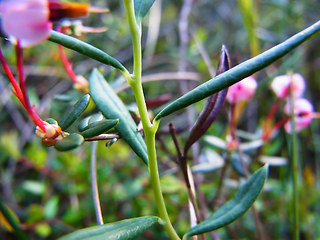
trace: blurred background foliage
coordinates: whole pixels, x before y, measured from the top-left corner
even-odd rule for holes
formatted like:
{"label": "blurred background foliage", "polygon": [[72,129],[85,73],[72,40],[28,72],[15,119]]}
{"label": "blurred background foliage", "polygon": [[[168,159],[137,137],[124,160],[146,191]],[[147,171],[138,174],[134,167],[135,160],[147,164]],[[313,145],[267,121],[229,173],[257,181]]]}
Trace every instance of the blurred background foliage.
{"label": "blurred background foliage", "polygon": [[[0,78],[0,190],[3,201],[13,210],[32,239],[54,239],[73,230],[96,224],[90,186],[90,143],[85,143],[78,149],[64,154],[44,146],[34,133],[34,126],[28,119],[20,104],[10,91],[11,87],[4,74]],[[250,1],[233,1],[199,0],[193,2],[189,18],[190,41],[186,53],[187,71],[197,73],[202,83],[211,77],[195,41],[199,41],[207,53],[213,66],[217,66],[221,45],[225,44],[228,48],[233,66],[277,44],[299,31],[317,21],[320,15],[320,2],[316,0],[293,1],[285,0],[254,0],[248,10],[245,5]],[[148,180],[147,169],[123,141],[119,140],[109,148],[105,146],[105,142],[99,142],[97,168],[99,190],[103,216],[106,223],[127,218],[157,214]],[[64,70],[55,44],[47,41],[24,51],[25,69],[31,102],[37,106],[37,111],[43,119],[50,117],[61,120],[63,115],[82,94],[74,89]],[[301,73],[305,78],[307,85],[307,98],[314,104],[315,110],[319,111],[320,93],[320,58],[319,37],[316,37],[271,66],[255,75],[259,86],[254,98],[248,103],[238,123],[239,128],[253,135],[257,134],[275,99],[269,86],[274,76],[291,72]],[[158,1],[152,10],[154,14],[161,13],[161,24],[157,26],[156,17],[145,17],[143,25],[144,77],[156,73],[177,72],[179,63],[179,50],[180,42],[178,23],[183,1]],[[310,127],[298,134],[300,167],[301,227],[301,239],[319,239],[320,205],[320,150],[318,146],[320,140],[319,121],[315,120]],[[158,151],[163,190],[171,218],[179,234],[183,234],[189,227],[187,191],[175,164],[176,152],[166,124],[172,120],[179,131],[181,144],[185,141],[189,129],[187,113],[183,111],[162,120],[158,137]],[[261,220],[265,239],[291,239],[292,225],[292,211],[290,203],[292,195],[290,161],[283,165],[270,168],[269,179],[256,204]],[[101,33],[89,33],[80,38],[114,56],[130,70],[132,59],[131,40],[122,2],[117,0],[91,0],[90,5],[110,8],[110,14],[92,14],[83,20],[84,25],[94,27],[108,27],[108,31]],[[217,232],[221,239],[256,239],[256,228],[251,211],[231,225]],[[205,196],[208,205],[213,204],[222,169],[216,169],[214,163],[212,169],[200,169],[195,176],[203,183],[199,187]],[[289,159],[289,137],[281,130],[275,139],[250,155],[253,160],[260,155],[277,156]],[[147,100],[170,92],[172,100],[181,95],[179,82],[168,77],[163,81],[148,83],[144,85]],[[95,66],[106,75],[111,69],[76,53],[65,50],[74,67],[75,73],[87,77]],[[201,140],[198,145],[199,153],[193,152],[199,162],[215,162],[227,154]],[[227,127],[228,103],[207,134],[224,138]],[[229,167],[222,191],[224,200],[234,194],[240,175]],[[166,235],[159,225],[144,233],[139,239],[166,239]],[[14,49],[8,42],[2,41],[1,47],[13,70],[15,64]],[[132,91],[127,89],[120,92],[120,96],[131,109],[135,110]],[[0,236],[4,239],[14,239],[5,222],[1,220]],[[114,72],[113,87],[121,86],[125,81]],[[205,103],[201,102],[193,106],[194,116],[200,112]],[[96,111],[92,103],[84,116]],[[188,87],[196,86],[200,82],[193,81]],[[252,170],[258,167],[257,161],[253,161]]]}

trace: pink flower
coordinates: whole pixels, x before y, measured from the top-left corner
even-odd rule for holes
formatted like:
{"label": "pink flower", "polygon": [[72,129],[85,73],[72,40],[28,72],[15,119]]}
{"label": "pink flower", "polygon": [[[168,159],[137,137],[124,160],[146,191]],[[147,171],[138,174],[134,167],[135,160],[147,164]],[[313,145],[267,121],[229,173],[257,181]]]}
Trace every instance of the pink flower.
{"label": "pink flower", "polygon": [[22,47],[29,47],[37,44],[46,39],[50,36],[51,27],[51,23],[49,20],[49,15],[48,0],[3,0],[1,4],[0,11],[2,15],[2,21],[3,29],[8,36],[14,39],[19,39],[20,43]]}
{"label": "pink flower", "polygon": [[305,89],[305,83],[304,79],[301,74],[294,73],[296,74],[288,75],[284,75],[278,76],[273,80],[271,85],[272,89],[279,98],[284,98],[288,96],[290,91],[290,83],[292,83],[294,97],[297,98],[301,97]]}
{"label": "pink flower", "polygon": [[239,82],[238,82],[233,85],[229,87],[228,92],[226,97],[229,103],[233,104],[241,101],[246,100],[253,96],[255,92],[257,85],[257,83],[255,79],[251,76],[249,77],[248,77]]}
{"label": "pink flower", "polygon": [[[306,99],[302,98],[299,98],[294,100],[294,105],[295,125],[295,129],[297,132],[300,131],[305,128],[311,123],[313,116],[313,107],[311,103]],[[284,127],[287,132],[290,133],[292,132],[291,122],[289,120],[285,125]],[[291,106],[289,102],[284,106],[284,112],[288,115],[290,115],[290,110],[291,112],[290,106]]]}

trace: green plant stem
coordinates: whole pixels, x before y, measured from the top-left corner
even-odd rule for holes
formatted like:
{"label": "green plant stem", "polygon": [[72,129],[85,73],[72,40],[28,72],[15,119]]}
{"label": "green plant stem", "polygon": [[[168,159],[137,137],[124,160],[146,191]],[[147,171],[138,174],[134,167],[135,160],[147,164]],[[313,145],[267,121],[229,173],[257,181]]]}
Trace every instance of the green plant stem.
{"label": "green plant stem", "polygon": [[95,141],[92,142],[91,159],[91,182],[92,194],[95,212],[97,224],[99,225],[103,225],[103,220],[102,215],[100,202],[99,197],[97,180],[96,163],[96,162],[97,142]]}
{"label": "green plant stem", "polygon": [[134,59],[133,76],[124,75],[124,76],[130,85],[133,91],[136,101],[144,131],[148,154],[148,158],[149,162],[148,167],[150,178],[151,185],[153,189],[155,199],[158,209],[160,218],[164,221],[164,228],[167,233],[171,239],[180,239],[172,225],[167,212],[161,188],[159,175],[157,163],[157,159],[155,141],[155,135],[160,121],[156,121],[153,125],[149,119],[146,105],[142,86],[141,82],[142,66],[141,37],[141,23],[138,24],[135,17],[133,0],[124,0],[124,3],[128,20],[130,30],[132,39]]}
{"label": "green plant stem", "polygon": [[292,143],[291,147],[292,163],[293,186],[293,219],[294,217],[293,223],[294,227],[293,232],[294,240],[299,240],[299,191],[298,187],[299,175],[299,171],[298,160],[296,152],[296,140],[295,125],[294,104],[294,98],[292,88],[293,88],[291,83],[290,90],[290,101],[291,107],[290,111],[291,123],[291,133]]}

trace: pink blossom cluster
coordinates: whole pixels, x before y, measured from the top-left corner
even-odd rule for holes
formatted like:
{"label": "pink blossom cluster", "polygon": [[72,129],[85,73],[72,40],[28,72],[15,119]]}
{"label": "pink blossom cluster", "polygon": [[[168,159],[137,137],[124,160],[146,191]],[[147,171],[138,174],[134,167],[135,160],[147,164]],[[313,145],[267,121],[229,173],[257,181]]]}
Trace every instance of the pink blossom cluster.
{"label": "pink blossom cluster", "polygon": [[[306,98],[302,98],[305,88],[305,81],[302,75],[296,73],[291,75],[285,75],[277,76],[272,82],[271,87],[274,92],[278,97],[280,99],[285,99],[287,102],[284,107],[284,111],[288,116],[291,115],[290,92],[292,90],[293,100],[293,111],[295,118],[295,131],[300,131],[310,125],[313,117],[313,106]],[[291,122],[287,121],[284,126],[285,130],[291,134],[292,130]]]}

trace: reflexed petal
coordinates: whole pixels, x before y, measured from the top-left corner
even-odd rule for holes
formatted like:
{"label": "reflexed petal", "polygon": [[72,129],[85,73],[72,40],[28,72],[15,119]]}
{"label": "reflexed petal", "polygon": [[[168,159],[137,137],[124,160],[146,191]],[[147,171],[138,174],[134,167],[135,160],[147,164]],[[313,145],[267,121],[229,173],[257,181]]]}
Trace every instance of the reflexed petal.
{"label": "reflexed petal", "polygon": [[293,94],[295,98],[297,98],[301,97],[305,89],[305,83],[304,79],[301,74],[295,74],[289,75],[285,75],[277,76],[272,82],[271,87],[272,89],[279,98],[284,98],[288,96],[290,83],[292,80],[293,88]]}
{"label": "reflexed petal", "polygon": [[[294,102],[295,126],[296,124],[295,129],[297,132],[300,131],[306,127],[309,126],[312,120],[312,117],[310,113],[314,112],[313,111],[313,107],[311,103],[306,99],[302,98],[298,99],[297,98]],[[287,103],[284,107],[284,112],[288,115],[290,115],[290,103]],[[291,123],[290,121],[285,124],[285,130],[290,133],[291,133]]]}
{"label": "reflexed petal", "polygon": [[1,4],[2,22],[4,31],[11,37],[19,39],[22,47],[28,47],[39,43],[44,40],[50,36],[51,24],[48,20],[49,12],[46,0],[19,0],[11,1],[7,0]]}

